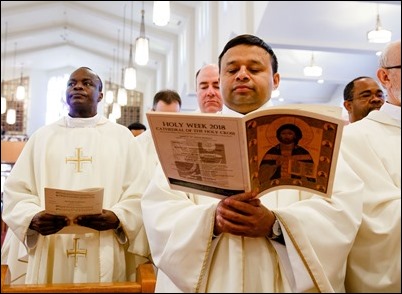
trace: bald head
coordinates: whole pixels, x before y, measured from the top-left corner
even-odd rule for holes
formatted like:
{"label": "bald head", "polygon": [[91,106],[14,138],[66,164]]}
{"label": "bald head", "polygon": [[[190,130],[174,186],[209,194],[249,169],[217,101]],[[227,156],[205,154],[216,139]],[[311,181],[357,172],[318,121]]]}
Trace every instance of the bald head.
{"label": "bald head", "polygon": [[196,84],[197,100],[200,111],[204,113],[214,113],[218,112],[222,110],[223,102],[220,91],[219,86],[219,70],[218,65],[214,64],[207,64],[202,67],[197,71],[196,76]]}

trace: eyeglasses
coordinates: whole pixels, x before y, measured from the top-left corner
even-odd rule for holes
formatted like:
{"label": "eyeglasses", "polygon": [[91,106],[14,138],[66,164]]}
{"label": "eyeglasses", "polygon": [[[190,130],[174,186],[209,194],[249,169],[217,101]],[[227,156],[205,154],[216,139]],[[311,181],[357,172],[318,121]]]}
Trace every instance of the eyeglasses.
{"label": "eyeglasses", "polygon": [[385,69],[401,69],[401,65],[397,65],[395,66],[382,67]]}

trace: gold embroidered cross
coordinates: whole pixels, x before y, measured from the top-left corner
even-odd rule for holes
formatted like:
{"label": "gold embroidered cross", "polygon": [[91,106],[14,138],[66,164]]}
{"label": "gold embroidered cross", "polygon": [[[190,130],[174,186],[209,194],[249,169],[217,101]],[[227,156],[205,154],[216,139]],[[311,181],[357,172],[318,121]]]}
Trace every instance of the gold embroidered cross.
{"label": "gold embroidered cross", "polygon": [[66,158],[66,163],[70,162],[75,163],[76,163],[77,172],[81,172],[81,163],[84,162],[91,162],[92,164],[92,157],[83,157],[82,154],[81,149],[83,148],[76,148],[76,158]]}
{"label": "gold embroidered cross", "polygon": [[78,259],[79,255],[86,257],[87,251],[86,249],[79,249],[78,246],[78,242],[79,238],[74,238],[74,247],[75,248],[66,250],[67,256],[68,258],[70,255],[74,255],[72,256],[75,257],[75,267],[76,267],[78,263]]}

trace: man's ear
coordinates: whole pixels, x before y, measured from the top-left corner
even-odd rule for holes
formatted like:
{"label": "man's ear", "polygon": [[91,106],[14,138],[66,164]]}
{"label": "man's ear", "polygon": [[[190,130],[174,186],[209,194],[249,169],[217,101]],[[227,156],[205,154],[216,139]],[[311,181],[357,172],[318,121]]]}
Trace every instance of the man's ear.
{"label": "man's ear", "polygon": [[343,103],[344,106],[347,111],[350,112],[352,109],[351,105],[351,101],[345,100]]}
{"label": "man's ear", "polygon": [[379,68],[377,71],[377,77],[382,86],[385,87],[390,82],[388,74],[388,70],[383,68]]}

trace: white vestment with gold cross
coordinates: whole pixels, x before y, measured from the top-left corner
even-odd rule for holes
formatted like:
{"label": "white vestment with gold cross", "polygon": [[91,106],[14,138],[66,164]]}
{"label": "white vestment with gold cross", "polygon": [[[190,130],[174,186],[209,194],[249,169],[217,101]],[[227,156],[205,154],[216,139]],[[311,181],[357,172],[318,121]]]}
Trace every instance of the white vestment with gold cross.
{"label": "white vestment with gold cross", "polygon": [[[140,203],[140,198],[148,183],[145,161],[137,142],[127,127],[113,123],[98,115],[88,119],[65,117],[50,125],[41,128],[31,136],[5,183],[3,219],[8,225],[8,233],[2,248],[2,263],[7,263],[10,267],[12,280],[29,283],[103,282],[134,280],[137,262],[145,262],[149,256],[149,249],[143,225]],[[104,187],[103,208],[113,211],[120,220],[124,234],[116,234],[115,230],[97,231],[91,229],[78,234],[56,234],[45,236],[29,229],[30,222],[35,214],[45,209],[44,187],[71,190],[81,190],[96,187]]]}

